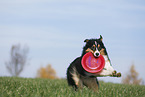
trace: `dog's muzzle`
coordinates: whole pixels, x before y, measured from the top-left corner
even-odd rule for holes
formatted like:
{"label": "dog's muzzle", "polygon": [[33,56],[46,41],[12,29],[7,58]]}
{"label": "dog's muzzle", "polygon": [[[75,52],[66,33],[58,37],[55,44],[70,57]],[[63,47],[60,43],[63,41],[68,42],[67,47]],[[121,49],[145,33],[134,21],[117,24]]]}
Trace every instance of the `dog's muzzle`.
{"label": "dog's muzzle", "polygon": [[100,55],[100,52],[98,50],[94,52],[94,56],[97,57],[101,56]]}

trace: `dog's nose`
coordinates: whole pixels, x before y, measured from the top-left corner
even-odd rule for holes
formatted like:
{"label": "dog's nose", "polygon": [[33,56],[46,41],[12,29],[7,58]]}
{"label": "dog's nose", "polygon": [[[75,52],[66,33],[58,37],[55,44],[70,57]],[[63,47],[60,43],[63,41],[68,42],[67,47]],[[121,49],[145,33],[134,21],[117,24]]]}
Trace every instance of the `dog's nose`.
{"label": "dog's nose", "polygon": [[95,54],[98,58],[99,54],[99,53],[95,53]]}

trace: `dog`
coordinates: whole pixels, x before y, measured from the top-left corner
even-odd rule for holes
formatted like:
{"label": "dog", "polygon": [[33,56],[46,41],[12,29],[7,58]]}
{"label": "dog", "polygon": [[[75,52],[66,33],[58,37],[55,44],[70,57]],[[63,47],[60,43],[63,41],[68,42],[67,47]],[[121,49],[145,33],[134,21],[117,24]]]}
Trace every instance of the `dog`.
{"label": "dog", "polygon": [[[84,85],[85,86],[93,90],[94,91],[98,91],[99,86],[99,82],[97,78],[97,77],[106,76],[120,77],[121,75],[121,73],[117,73],[113,68],[106,49],[104,45],[102,39],[103,41],[103,36],[102,38],[101,34],[99,39],[85,39],[84,42],[86,43],[84,47],[83,48],[82,55],[74,60],[69,66],[67,69],[67,79],[68,85],[73,87],[75,90],[80,89],[82,89]],[[104,66],[103,70],[96,74],[90,73],[84,70],[84,68],[82,66],[81,61],[83,56],[87,53],[90,52],[95,56],[93,57],[99,57],[100,54],[103,55],[103,56],[105,60],[105,68]]]}

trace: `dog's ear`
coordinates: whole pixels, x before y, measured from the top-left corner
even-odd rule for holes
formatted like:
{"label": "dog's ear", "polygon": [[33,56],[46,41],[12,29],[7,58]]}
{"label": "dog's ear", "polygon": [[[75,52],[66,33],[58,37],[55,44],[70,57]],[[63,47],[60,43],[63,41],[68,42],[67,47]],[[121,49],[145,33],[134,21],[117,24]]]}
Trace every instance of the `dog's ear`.
{"label": "dog's ear", "polygon": [[89,40],[90,39],[86,39],[83,41],[87,43]]}
{"label": "dog's ear", "polygon": [[100,34],[100,36],[99,40],[101,40],[102,42],[103,38]]}

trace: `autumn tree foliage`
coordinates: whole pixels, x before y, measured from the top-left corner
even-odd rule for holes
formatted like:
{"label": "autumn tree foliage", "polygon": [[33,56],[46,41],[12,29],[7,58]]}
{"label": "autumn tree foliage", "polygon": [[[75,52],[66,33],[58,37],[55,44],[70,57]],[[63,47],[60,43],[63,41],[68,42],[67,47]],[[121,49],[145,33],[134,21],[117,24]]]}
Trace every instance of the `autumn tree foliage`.
{"label": "autumn tree foliage", "polygon": [[45,67],[41,67],[37,72],[37,77],[39,78],[43,78],[54,79],[58,78],[56,75],[56,71],[54,70],[50,64],[49,64]]}
{"label": "autumn tree foliage", "polygon": [[138,75],[139,75],[137,71],[135,70],[135,66],[133,64],[130,69],[128,74],[122,79],[122,83],[127,84],[133,84],[140,85],[142,81],[141,77],[139,80]]}
{"label": "autumn tree foliage", "polygon": [[13,76],[19,76],[22,71],[23,71],[24,67],[27,63],[27,61],[28,47],[26,46],[23,47],[25,48],[21,48],[20,44],[16,44],[18,45],[12,45],[10,53],[10,60],[5,63],[6,65],[6,67],[9,73]]}

